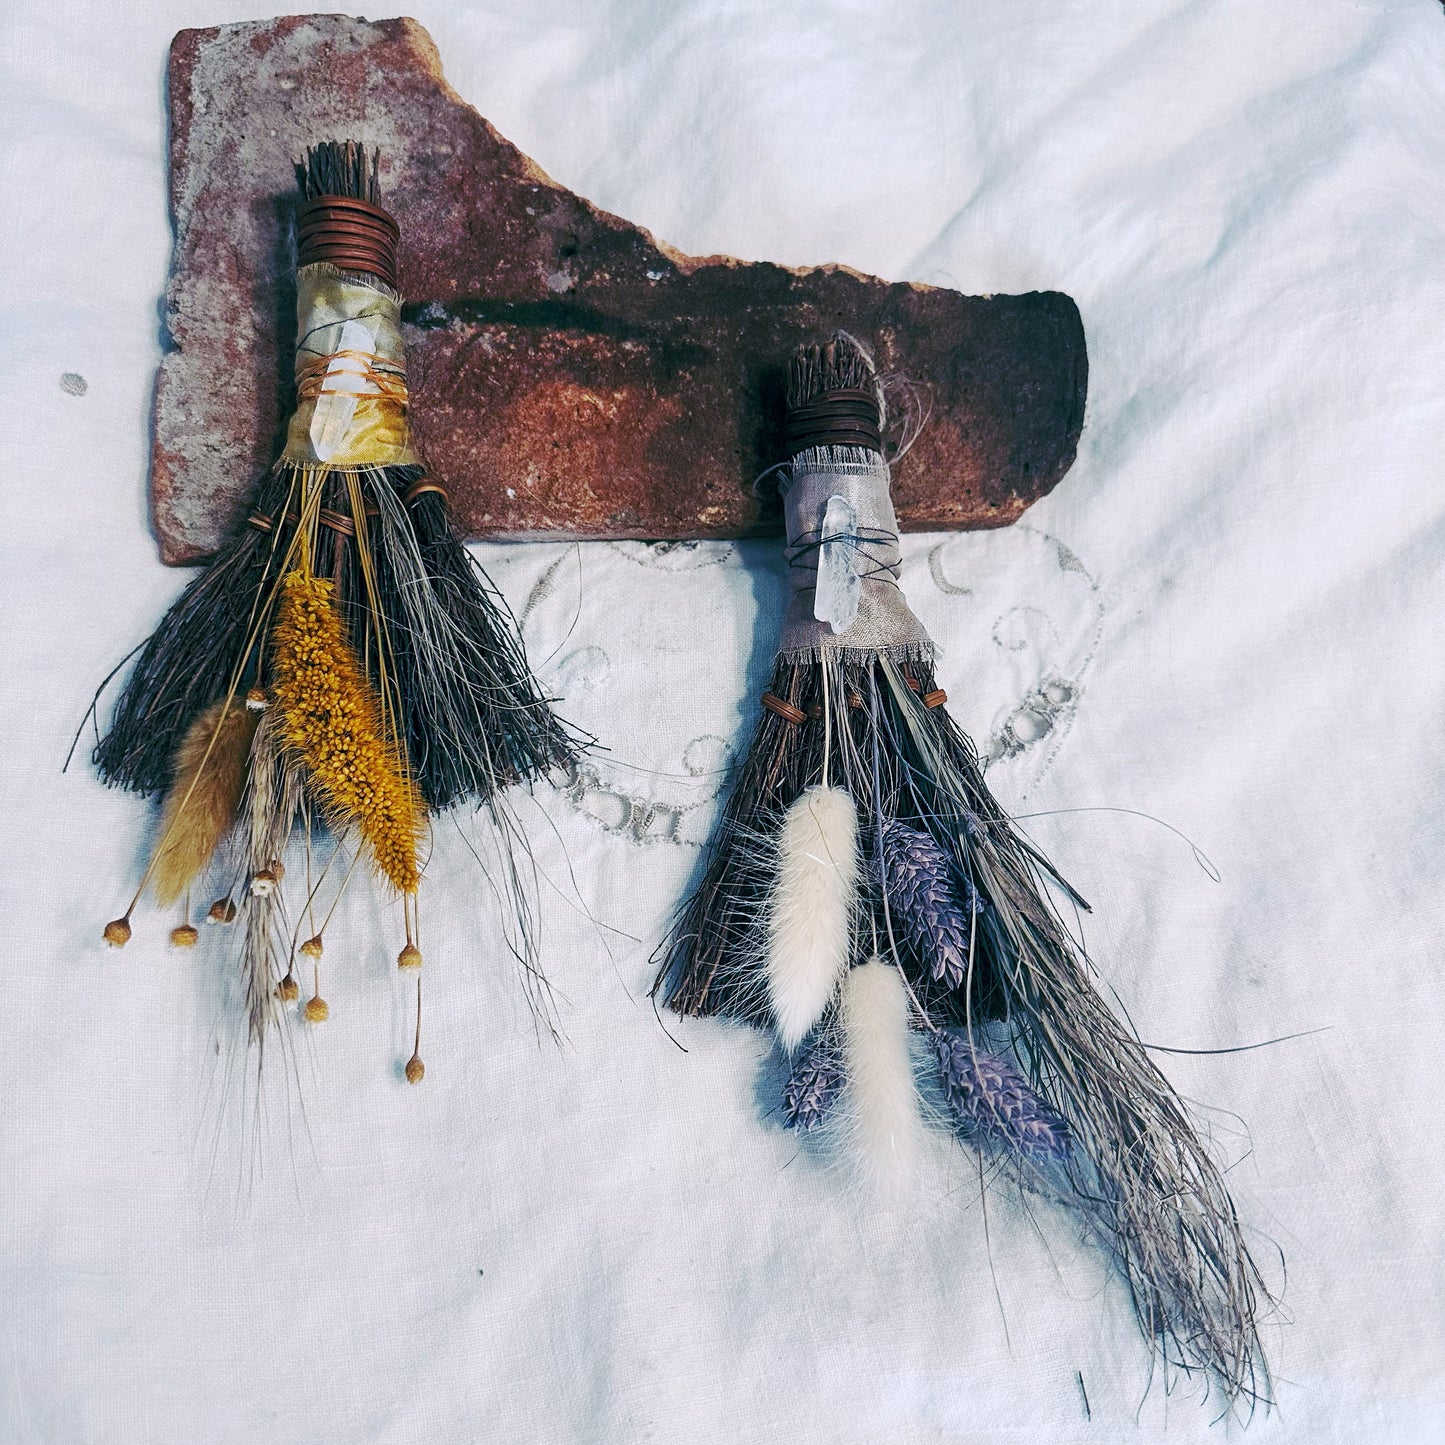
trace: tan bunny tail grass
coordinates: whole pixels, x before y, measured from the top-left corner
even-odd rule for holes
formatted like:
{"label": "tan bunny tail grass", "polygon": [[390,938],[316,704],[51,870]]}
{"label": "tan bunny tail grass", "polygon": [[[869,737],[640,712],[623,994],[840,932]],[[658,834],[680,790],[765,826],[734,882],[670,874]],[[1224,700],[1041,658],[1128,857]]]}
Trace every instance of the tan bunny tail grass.
{"label": "tan bunny tail grass", "polygon": [[154,897],[163,908],[178,902],[208,864],[236,818],[245,783],[251,745],[259,715],[238,699],[221,700],[205,710],[189,727],[176,754],[173,780],[165,801],[160,835],[150,870]]}

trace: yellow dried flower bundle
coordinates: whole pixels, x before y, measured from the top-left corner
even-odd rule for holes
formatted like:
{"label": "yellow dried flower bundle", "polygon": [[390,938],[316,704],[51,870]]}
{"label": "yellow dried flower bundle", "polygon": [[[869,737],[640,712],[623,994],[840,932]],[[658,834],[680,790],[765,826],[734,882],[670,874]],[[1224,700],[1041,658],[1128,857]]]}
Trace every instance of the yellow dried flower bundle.
{"label": "yellow dried flower bundle", "polygon": [[418,848],[424,822],[424,802],[407,768],[399,740],[387,736],[378,699],[349,644],[332,597],[332,583],[314,576],[304,564],[285,576],[272,645],[274,691],[286,744],[302,761],[314,794],[336,827],[355,826],[383,874],[404,894],[414,893],[419,885]]}

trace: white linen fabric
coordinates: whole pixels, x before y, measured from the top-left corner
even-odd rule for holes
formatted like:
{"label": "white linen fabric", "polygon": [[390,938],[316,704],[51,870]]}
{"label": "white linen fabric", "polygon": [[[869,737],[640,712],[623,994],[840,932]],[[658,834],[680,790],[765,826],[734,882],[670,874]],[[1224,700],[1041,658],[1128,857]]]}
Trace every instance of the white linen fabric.
{"label": "white linen fabric", "polygon": [[[0,1438],[8,1442],[994,1442],[1232,1439],[1242,1430],[1187,1388],[1166,1396],[1116,1275],[1067,1212],[997,1184],[981,1208],[975,1159],[939,1132],[919,1194],[886,1209],[780,1126],[769,1041],[735,1024],[654,1018],[650,955],[697,866],[728,751],[751,727],[787,599],[781,544],[479,547],[519,614],[544,683],[608,745],[570,793],[543,791],[524,809],[550,878],[542,906],[563,1045],[537,1039],[463,840],[441,837],[423,910],[428,979],[424,1085],[405,1085],[411,992],[392,964],[396,911],[357,888],[325,964],[332,1021],[274,1058],[258,1103],[208,954],[167,950],[168,920],[144,908],[125,951],[106,951],[99,930],[127,899],[149,834],[145,807],[61,762],[96,681],[151,629],[186,577],[159,565],[145,512],[148,418],[168,251],[163,65],[174,30],[264,14],[244,0],[11,0],[0,17],[4,660],[3,906],[6,991],[0,1038]],[[1060,288],[1081,305],[1092,377],[1080,459],[1055,493],[1007,531],[905,539],[902,586],[938,644],[951,705],[991,758],[990,783],[1097,907],[1086,934],[1102,974],[1150,1043],[1203,1051],[1323,1029],[1252,1053],[1158,1055],[1210,1127],[1283,1312],[1266,1327],[1281,1407],[1248,1427],[1255,1442],[1445,1440],[1442,818],[1445,360],[1445,18],[1438,0],[894,0],[417,1],[457,90],[559,180],[687,250],[858,269],[980,293]]]}

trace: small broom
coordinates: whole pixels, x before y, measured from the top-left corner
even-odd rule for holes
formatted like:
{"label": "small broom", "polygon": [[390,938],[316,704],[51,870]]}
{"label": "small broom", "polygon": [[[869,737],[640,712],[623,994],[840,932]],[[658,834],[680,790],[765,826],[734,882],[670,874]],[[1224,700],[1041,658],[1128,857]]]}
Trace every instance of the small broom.
{"label": "small broom", "polygon": [[974,747],[949,716],[933,670],[934,647],[897,587],[900,553],[883,446],[883,391],[864,348],[841,332],[828,345],[804,347],[789,362],[784,501],[792,593],[778,660],[752,744],[711,842],[703,879],[680,911],[656,986],[681,1015],[728,1014],[774,1029],[794,1063],[782,1100],[786,1120],[809,1131],[845,1103],[852,1142],[877,1182],[896,1185],[909,1170],[923,1123],[909,1040],[924,1035],[956,1130],[1019,1177],[1059,1179],[1118,1257],[1144,1334],[1159,1343],[1167,1366],[1211,1371],[1230,1399],[1269,1400],[1269,1377],[1255,1322],[1269,1295],[1247,1250],[1230,1196],[1176,1093],[1102,999],[1050,896],[1088,907],[1020,833],[988,790]]}
{"label": "small broom", "polygon": [[[313,1023],[328,1016],[318,977],[325,924],[313,926],[323,888],[334,891],[327,918],[359,859],[366,858],[402,898],[405,935],[399,966],[419,968],[416,903],[427,814],[465,803],[485,806],[502,822],[500,790],[571,764],[585,741],[560,724],[537,687],[507,608],[452,529],[444,487],[428,477],[410,444],[397,266],[398,224],[377,203],[379,157],[353,142],[327,142],[298,164],[296,405],[281,458],[260,488],[252,512],[143,645],[93,757],[103,780],[143,794],[165,794],[159,839],[132,905],[104,931],[113,946],[129,940],[132,913],[148,884],[163,907],[185,900],[186,916],[171,937],[181,947],[197,942],[188,899],[213,864],[228,856],[233,885],[209,910],[216,923],[241,922],[251,1037],[262,1043],[276,1005],[300,996],[293,965],[297,952],[312,964],[312,995],[302,1012]],[[294,919],[283,900],[284,855],[294,832],[306,841],[305,901]],[[319,824],[335,839],[331,861],[313,877],[311,844]],[[414,1051],[406,1077],[419,1080],[423,1065]]]}

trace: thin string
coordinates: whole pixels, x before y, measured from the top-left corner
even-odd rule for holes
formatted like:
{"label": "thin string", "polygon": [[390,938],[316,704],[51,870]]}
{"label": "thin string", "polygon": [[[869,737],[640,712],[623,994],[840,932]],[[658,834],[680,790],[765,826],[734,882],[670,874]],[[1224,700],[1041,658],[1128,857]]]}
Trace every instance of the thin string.
{"label": "thin string", "polygon": [[[352,350],[343,350],[326,355],[322,355],[298,368],[296,375],[297,399],[308,399],[326,395],[351,395],[360,398],[375,397],[393,402],[404,408],[409,399],[405,373],[391,364],[379,360],[374,353]],[[358,394],[349,386],[326,386],[332,362],[340,358],[354,364],[336,374],[336,380],[363,380],[372,385],[376,391]]]}
{"label": "thin string", "polygon": [[[813,540],[800,540],[784,548],[784,556],[790,568],[810,572],[818,571],[817,555],[824,545],[840,543],[850,548],[856,556],[862,558],[865,566],[858,567],[859,576],[866,580],[884,580],[896,586],[901,564],[893,564],[883,559],[899,545],[899,534],[881,529],[861,528],[853,532],[822,533],[818,531],[804,532],[799,537]],[[875,548],[883,555],[875,555]]]}

